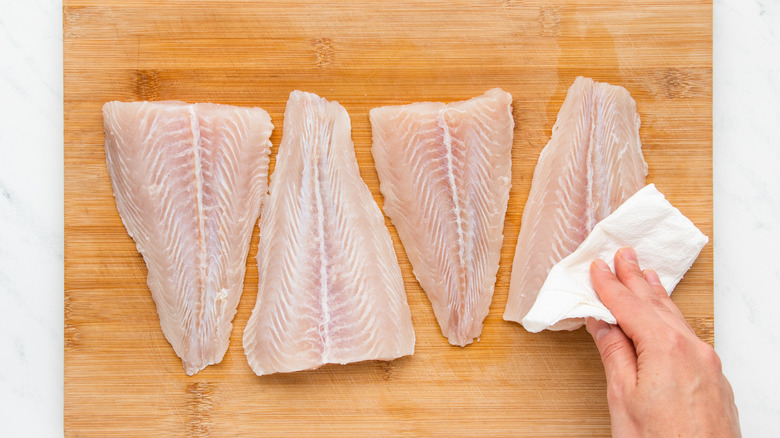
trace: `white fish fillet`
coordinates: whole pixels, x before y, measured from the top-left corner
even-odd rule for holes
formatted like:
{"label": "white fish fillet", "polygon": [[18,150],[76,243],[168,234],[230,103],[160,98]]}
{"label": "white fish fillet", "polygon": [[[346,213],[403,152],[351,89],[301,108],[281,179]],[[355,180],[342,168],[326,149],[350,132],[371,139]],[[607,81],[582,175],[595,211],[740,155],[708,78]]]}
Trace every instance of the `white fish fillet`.
{"label": "white fish fillet", "polygon": [[654,269],[669,295],[696,259],[708,239],[695,225],[676,208],[670,204],[654,185],[650,184],[636,193],[606,218],[597,224],[582,244],[571,254],[553,266],[533,306],[521,323],[529,332],[538,332],[542,330],[573,330],[580,327],[586,317],[594,317],[612,324],[618,323],[613,314],[603,305],[593,288],[590,278],[590,264],[598,257],[607,262],[614,271],[614,256],[620,248],[629,246],[635,249],[640,267]]}
{"label": "white fish fillet", "polygon": [[413,267],[415,275],[430,300],[443,334],[452,345],[466,346],[479,336],[492,299],[503,237],[502,233],[511,182],[511,154],[514,123],[511,112],[512,96],[500,89],[492,89],[481,96],[465,101],[447,104],[427,102],[375,108],[370,112],[373,134],[373,153],[384,197],[384,210],[397,229]]}
{"label": "white fish fillet", "polygon": [[330,102],[313,94],[295,91],[290,94],[284,118],[284,132],[270,186],[270,194],[260,221],[260,240],[258,256],[259,284],[257,302],[244,332],[244,349],[251,367],[257,375],[313,369],[328,363],[347,363],[368,360],[390,360],[413,353],[415,338],[399,265],[383,217],[368,188],[361,179],[351,137],[351,124],[346,110],[336,102]]}
{"label": "white fish fillet", "polygon": [[129,235],[133,238],[148,267],[147,282],[157,307],[163,333],[181,359],[186,373],[192,375],[209,365],[219,363],[227,349],[234,315],[242,291],[246,260],[253,227],[266,194],[272,123],[267,112],[259,108],[244,108],[212,104],[188,104],[181,102],[140,102],[126,103],[113,101],[105,104],[103,110],[106,160],[118,210]]}
{"label": "white fish fillet", "polygon": [[504,320],[520,322],[532,306],[543,283],[553,265],[575,250],[597,224],[645,184],[647,167],[642,154],[639,133],[640,121],[635,102],[624,88],[594,81],[588,78],[578,77],[570,88],[559,112],[550,140],[542,152],[535,169],[530,193],[523,212],[521,229],[518,238],[511,276],[509,294],[504,315]]}

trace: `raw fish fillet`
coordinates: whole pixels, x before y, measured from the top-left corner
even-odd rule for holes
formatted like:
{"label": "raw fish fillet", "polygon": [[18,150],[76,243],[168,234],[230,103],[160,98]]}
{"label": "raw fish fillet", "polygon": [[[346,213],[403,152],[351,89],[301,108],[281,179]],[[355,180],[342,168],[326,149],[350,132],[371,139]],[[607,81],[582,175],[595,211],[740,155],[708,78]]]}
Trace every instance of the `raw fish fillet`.
{"label": "raw fish fillet", "polygon": [[511,154],[514,123],[511,112],[511,95],[499,89],[492,89],[481,96],[465,101],[447,104],[426,102],[407,105],[375,108],[370,111],[373,134],[373,153],[384,197],[384,210],[397,229],[413,267],[414,273],[429,299],[443,334],[452,345],[466,346],[479,336],[492,299],[503,237],[502,233],[511,182]]}
{"label": "raw fish fillet", "polygon": [[639,133],[640,121],[635,102],[624,88],[594,81],[588,78],[578,77],[568,91],[553,127],[551,139],[541,153],[535,169],[529,196],[524,208],[511,275],[509,294],[504,315],[504,320],[520,322],[532,306],[552,266],[575,250],[597,224],[645,184],[647,167],[642,154]]}
{"label": "raw fish fillet", "polygon": [[351,124],[346,110],[336,102],[330,102],[314,94],[295,91],[290,94],[285,112],[283,136],[271,181],[269,197],[260,220],[260,240],[257,258],[259,277],[257,302],[244,332],[244,349],[251,367],[257,375],[313,369],[329,363],[343,364],[367,360],[390,360],[413,353],[415,338],[400,269],[384,219],[368,188],[361,179],[351,137]]}
{"label": "raw fish fillet", "polygon": [[181,102],[108,102],[103,107],[106,161],[118,210],[129,235],[133,238],[148,267],[147,282],[157,307],[163,333],[183,362],[184,371],[191,376],[208,365],[219,363],[228,347],[231,324],[242,291],[246,260],[253,227],[266,194],[272,125],[269,115],[263,109],[211,104],[188,104]]}
{"label": "raw fish fillet", "polygon": [[590,278],[590,265],[597,258],[601,258],[614,270],[614,257],[619,249],[627,246],[634,247],[640,267],[654,269],[666,291],[670,294],[706,244],[708,239],[695,225],[676,208],[670,204],[654,185],[650,184],[637,192],[605,219],[598,223],[584,241],[575,251],[553,266],[539,293],[536,301],[521,323],[529,332],[538,332],[542,330],[574,330],[583,325],[586,317],[593,317],[613,324],[617,323],[615,317],[603,304],[594,290]]}

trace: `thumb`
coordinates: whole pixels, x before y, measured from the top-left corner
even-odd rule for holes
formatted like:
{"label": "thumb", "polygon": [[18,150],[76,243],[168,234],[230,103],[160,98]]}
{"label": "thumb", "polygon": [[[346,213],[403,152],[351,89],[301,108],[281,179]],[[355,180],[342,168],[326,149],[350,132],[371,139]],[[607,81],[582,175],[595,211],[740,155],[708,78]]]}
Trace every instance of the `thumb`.
{"label": "thumb", "polygon": [[636,384],[637,368],[637,355],[632,341],[627,337],[619,326],[610,324],[594,318],[588,318],[586,322],[587,331],[591,334],[595,342],[603,363],[607,380],[607,386],[624,389],[633,388]]}

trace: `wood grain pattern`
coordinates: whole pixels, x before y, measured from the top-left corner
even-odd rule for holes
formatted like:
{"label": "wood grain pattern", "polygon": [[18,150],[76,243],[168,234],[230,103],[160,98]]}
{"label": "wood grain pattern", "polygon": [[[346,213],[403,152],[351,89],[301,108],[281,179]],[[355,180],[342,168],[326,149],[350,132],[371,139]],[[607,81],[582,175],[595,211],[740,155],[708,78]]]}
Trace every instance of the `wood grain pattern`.
{"label": "wood grain pattern", "polygon": [[[266,2],[65,0],[64,5],[65,181],[65,425],[67,437],[142,436],[418,436],[609,436],[603,369],[586,331],[529,334],[518,325],[502,321],[514,248],[534,166],[569,86],[578,74],[626,87],[636,99],[642,120],[641,137],[650,172],[648,179],[712,238],[712,4],[705,0],[612,2],[607,0],[531,1],[488,1]],[[513,94],[515,124],[511,191],[495,295],[480,343],[465,348],[453,347],[441,335],[430,306],[416,280],[393,226],[388,222],[402,269],[418,340],[415,355],[388,363],[372,362],[259,378],[251,373],[241,347],[241,335],[256,297],[257,228],[253,237],[244,289],[224,362],[187,378],[178,359],[163,337],[146,282],[146,267],[117,215],[104,160],[101,106],[105,101],[174,99],[264,107],[274,120],[272,169],[287,95],[294,89],[310,91],[343,104],[350,113],[360,172],[380,206],[382,200],[370,150],[369,108],[424,100],[451,101],[473,97],[495,86]],[[673,296],[696,331],[711,343],[713,338],[713,254],[710,242]]]}

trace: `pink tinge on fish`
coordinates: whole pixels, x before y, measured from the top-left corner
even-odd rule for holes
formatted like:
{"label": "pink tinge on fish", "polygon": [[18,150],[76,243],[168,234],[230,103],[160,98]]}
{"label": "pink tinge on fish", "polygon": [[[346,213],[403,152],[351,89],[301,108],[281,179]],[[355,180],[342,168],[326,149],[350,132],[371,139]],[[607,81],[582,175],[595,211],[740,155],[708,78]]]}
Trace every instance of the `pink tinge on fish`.
{"label": "pink tinge on fish", "polygon": [[183,102],[140,102],[126,103],[113,101],[105,104],[103,109],[106,161],[120,218],[144,259],[148,270],[147,282],[156,305],[163,333],[181,359],[186,373],[192,375],[209,365],[219,363],[227,350],[233,319],[243,287],[245,267],[252,231],[266,194],[272,125],[268,112],[259,108],[245,108],[213,104],[187,104]]}
{"label": "pink tinge on fish", "polygon": [[524,208],[511,275],[509,294],[504,315],[504,320],[520,322],[533,305],[550,269],[559,261],[577,249],[598,222],[606,217],[645,184],[647,165],[644,161],[639,134],[640,121],[635,102],[625,88],[578,77],[568,91],[552,130],[552,137],[541,153],[534,172],[530,193]]}
{"label": "pink tinge on fish", "polygon": [[250,366],[257,375],[313,369],[329,363],[344,364],[368,360],[390,360],[413,353],[415,338],[400,269],[384,219],[368,188],[361,178],[351,138],[351,124],[346,110],[336,102],[330,102],[313,94],[295,91],[290,94],[284,117],[284,131],[271,181],[269,198],[261,213],[259,250],[257,255],[259,280],[257,301],[244,333],[244,349]]}
{"label": "pink tinge on fish", "polygon": [[481,96],[465,101],[447,104],[426,102],[407,105],[375,108],[370,111],[373,134],[373,153],[384,199],[384,210],[396,228],[411,262],[416,277],[428,296],[443,334],[454,345],[465,346],[480,336],[484,319],[488,313],[493,294],[503,237],[502,233],[511,182],[511,154],[514,122],[512,116],[511,95],[499,89],[492,89]]}

